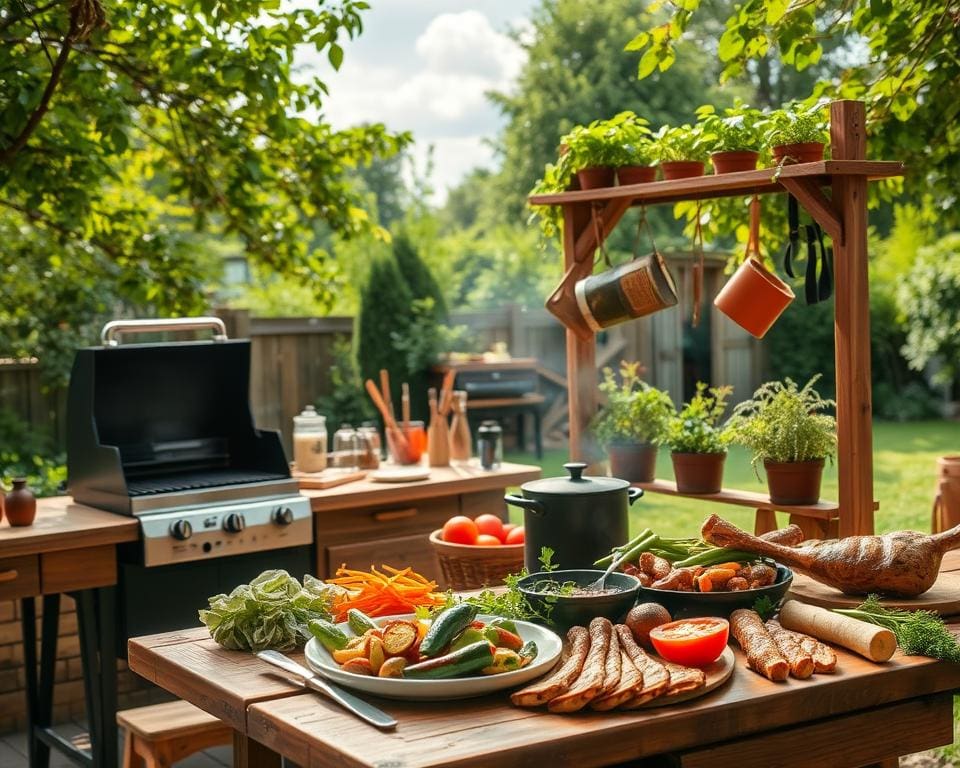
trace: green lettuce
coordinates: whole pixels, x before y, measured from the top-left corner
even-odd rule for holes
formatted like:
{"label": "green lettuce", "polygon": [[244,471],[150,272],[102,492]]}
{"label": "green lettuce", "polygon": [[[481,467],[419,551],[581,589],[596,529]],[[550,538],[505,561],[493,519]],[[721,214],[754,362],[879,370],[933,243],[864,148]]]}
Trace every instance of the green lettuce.
{"label": "green lettuce", "polygon": [[319,618],[330,620],[332,605],[345,594],[344,588],[328,584],[310,575],[305,575],[303,584],[283,570],[270,570],[261,574],[248,584],[239,585],[229,595],[219,594],[209,598],[209,609],[199,610],[199,618],[208,629],[212,638],[223,647],[232,650],[258,651],[267,649],[288,650],[301,646],[311,636],[307,626],[309,621]]}

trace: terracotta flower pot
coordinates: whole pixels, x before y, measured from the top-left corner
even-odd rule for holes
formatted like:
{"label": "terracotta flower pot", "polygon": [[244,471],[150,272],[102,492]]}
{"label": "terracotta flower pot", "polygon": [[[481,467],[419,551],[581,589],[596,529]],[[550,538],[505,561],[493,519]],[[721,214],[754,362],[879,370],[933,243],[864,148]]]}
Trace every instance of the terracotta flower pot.
{"label": "terracotta flower pot", "polygon": [[18,478],[13,480],[13,489],[5,495],[4,505],[9,524],[13,526],[28,526],[32,524],[36,515],[36,500],[32,492],[27,487],[25,478]]}
{"label": "terracotta flower pot", "polygon": [[950,455],[937,458],[937,478],[935,488],[935,498],[931,526],[931,532],[943,531],[960,523],[960,455]]}
{"label": "terracotta flower pot", "polygon": [[711,159],[714,168],[715,174],[721,174],[734,172],[751,171],[756,169],[759,156],[759,152],[748,150],[738,150],[713,153]]}
{"label": "terracotta flower pot", "polygon": [[607,445],[611,476],[616,478],[633,482],[651,482],[655,477],[655,466],[658,449],[656,445],[646,443],[614,442]]}
{"label": "terracotta flower pot", "polygon": [[764,459],[764,464],[770,498],[773,503],[787,505],[812,505],[819,501],[824,459],[797,462],[775,462]]}
{"label": "terracotta flower pot", "polygon": [[770,271],[759,261],[751,257],[745,260],[727,282],[714,300],[714,305],[735,322],[757,338],[762,338],[794,298],[794,294],[791,287]]}
{"label": "terracotta flower pot", "polygon": [[773,156],[775,163],[779,164],[787,157],[787,162],[798,163],[818,162],[823,160],[825,144],[820,142],[808,142],[802,143],[774,146],[772,149]]}
{"label": "terracotta flower pot", "polygon": [[718,493],[721,489],[726,453],[693,453],[671,452],[677,489],[680,493],[703,494]]}
{"label": "terracotta flower pot", "polygon": [[670,162],[662,162],[660,165],[665,180],[668,180],[704,176],[704,163],[700,161],[672,161]]}
{"label": "terracotta flower pot", "polygon": [[576,174],[579,181],[580,188],[584,190],[610,187],[614,185],[615,171],[613,167],[591,167],[580,169]]}
{"label": "terracotta flower pot", "polygon": [[656,177],[656,166],[622,166],[617,169],[617,178],[620,186],[624,186],[642,183],[647,183],[655,181]]}

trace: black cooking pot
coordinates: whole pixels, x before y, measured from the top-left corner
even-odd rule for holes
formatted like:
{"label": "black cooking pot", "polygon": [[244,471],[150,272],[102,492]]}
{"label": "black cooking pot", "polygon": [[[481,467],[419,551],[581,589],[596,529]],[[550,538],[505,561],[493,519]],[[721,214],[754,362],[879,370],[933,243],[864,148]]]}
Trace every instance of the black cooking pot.
{"label": "black cooking pot", "polygon": [[628,506],[643,494],[643,489],[630,487],[629,481],[614,478],[582,476],[588,464],[576,462],[563,465],[570,477],[545,478],[521,485],[523,496],[505,495],[505,502],[524,509],[525,544],[524,556],[525,566],[531,572],[542,570],[539,562],[542,547],[548,547],[554,551],[553,563],[564,569],[593,568],[594,561],[610,553],[611,548],[628,541]]}

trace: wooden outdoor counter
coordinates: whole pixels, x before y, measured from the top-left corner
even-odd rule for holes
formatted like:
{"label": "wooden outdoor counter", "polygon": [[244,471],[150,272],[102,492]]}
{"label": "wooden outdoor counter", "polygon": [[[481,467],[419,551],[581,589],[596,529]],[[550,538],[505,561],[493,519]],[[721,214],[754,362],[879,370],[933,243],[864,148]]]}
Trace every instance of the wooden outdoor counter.
{"label": "wooden outdoor counter", "polygon": [[[737,665],[731,682],[697,701],[640,712],[582,713],[572,716],[512,707],[506,694],[454,702],[417,703],[368,698],[400,721],[395,732],[380,732],[316,694],[302,692],[250,654],[222,650],[200,629],[131,640],[129,660],[132,670],[228,722],[235,730],[235,766],[276,767],[281,755],[305,768],[351,768],[480,767],[516,768],[546,759],[557,766],[603,766],[660,755],[656,764],[700,768],[769,768],[896,766],[895,757],[949,743],[953,740],[952,692],[960,688],[960,666],[898,654],[887,664],[874,664],[840,649],[837,674],[775,684],[746,669],[743,655],[735,648]],[[960,551],[945,558],[944,570],[960,569]],[[951,623],[951,630],[960,634],[960,623]]]}

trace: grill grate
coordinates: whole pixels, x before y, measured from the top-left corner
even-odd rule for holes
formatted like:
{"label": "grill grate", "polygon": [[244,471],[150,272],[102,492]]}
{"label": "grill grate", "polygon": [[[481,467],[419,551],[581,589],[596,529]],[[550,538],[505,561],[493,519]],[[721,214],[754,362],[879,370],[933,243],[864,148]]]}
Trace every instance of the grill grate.
{"label": "grill grate", "polygon": [[191,472],[131,480],[127,484],[129,496],[134,497],[226,486],[281,480],[287,479],[286,475],[252,471],[218,470],[216,471]]}

